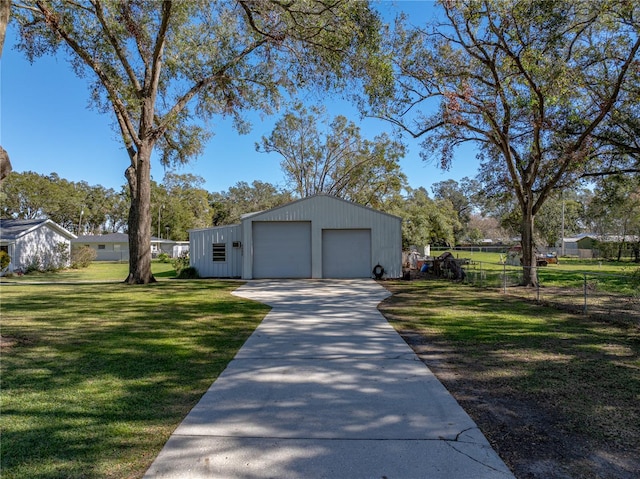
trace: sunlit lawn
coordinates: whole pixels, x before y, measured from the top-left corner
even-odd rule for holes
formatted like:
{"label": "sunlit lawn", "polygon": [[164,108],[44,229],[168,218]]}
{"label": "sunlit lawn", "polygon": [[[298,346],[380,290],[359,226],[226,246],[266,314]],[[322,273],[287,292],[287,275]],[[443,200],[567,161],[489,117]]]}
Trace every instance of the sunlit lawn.
{"label": "sunlit lawn", "polygon": [[[74,282],[83,281],[87,282],[94,281],[124,281],[128,274],[129,266],[127,262],[117,262],[95,261],[90,264],[88,268],[74,269],[69,269],[57,272],[48,272],[42,273],[36,272],[21,276],[13,275],[7,278],[3,278],[3,281],[18,282]],[[152,264],[152,272],[157,279],[170,278],[175,276],[175,272],[173,266],[169,263],[154,261]]]}
{"label": "sunlit lawn", "polygon": [[[5,345],[2,351],[1,471],[3,479],[26,478],[110,478],[141,477],[177,425],[225,367],[268,310],[266,306],[240,299],[230,294],[240,284],[232,282],[171,280],[144,286],[128,286],[120,283],[104,284],[1,284],[2,335]],[[93,269],[92,279],[124,279],[126,271],[111,266]],[[156,263],[154,271],[166,271],[164,263]]]}
{"label": "sunlit lawn", "polygon": [[[574,258],[559,258],[560,263],[538,268],[538,276],[541,285],[548,287],[559,287],[582,288],[586,273],[589,283],[597,282],[601,290],[631,296],[638,293],[638,287],[632,279],[632,275],[640,268],[640,264],[629,261],[621,261],[589,260]],[[482,272],[490,277],[496,277],[502,274],[503,270],[518,272],[521,268],[508,265],[504,267],[505,254],[489,252],[467,251],[456,251],[450,250],[455,257],[468,259],[472,262],[465,267],[472,275]],[[435,256],[442,254],[443,250],[431,252]]]}

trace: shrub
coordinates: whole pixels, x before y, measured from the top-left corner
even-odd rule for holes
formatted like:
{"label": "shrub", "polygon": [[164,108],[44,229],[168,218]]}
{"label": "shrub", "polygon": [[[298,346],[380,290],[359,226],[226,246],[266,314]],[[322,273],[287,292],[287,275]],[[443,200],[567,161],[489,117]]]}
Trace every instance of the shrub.
{"label": "shrub", "polygon": [[44,267],[40,255],[36,253],[31,256],[27,259],[26,265],[24,269],[24,274],[29,274],[31,273],[43,271]]}
{"label": "shrub", "polygon": [[5,270],[9,265],[11,261],[11,259],[9,255],[6,251],[0,251],[0,271]]}
{"label": "shrub", "polygon": [[45,262],[44,266],[47,271],[56,272],[67,267],[68,267],[70,258],[69,247],[68,243],[59,242],[55,244],[53,252],[50,256]]}
{"label": "shrub", "polygon": [[198,272],[196,268],[194,267],[188,266],[190,267],[183,268],[177,276],[178,279],[197,279],[200,277]]}
{"label": "shrub", "polygon": [[167,253],[163,252],[159,254],[157,258],[160,262],[165,263],[170,263],[171,259],[169,255]]}
{"label": "shrub", "polygon": [[71,268],[76,269],[87,268],[96,257],[98,253],[93,249],[88,246],[81,246],[79,247],[74,247],[71,254]]}
{"label": "shrub", "polygon": [[172,264],[175,270],[177,276],[179,277],[182,270],[190,266],[189,253],[187,252],[182,252],[179,256],[172,261]]}

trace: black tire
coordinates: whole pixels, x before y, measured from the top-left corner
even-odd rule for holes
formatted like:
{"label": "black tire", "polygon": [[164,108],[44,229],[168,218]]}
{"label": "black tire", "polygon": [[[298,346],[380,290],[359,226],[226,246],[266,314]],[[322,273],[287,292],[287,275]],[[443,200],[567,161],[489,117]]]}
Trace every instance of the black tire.
{"label": "black tire", "polygon": [[379,264],[378,264],[374,267],[372,272],[376,279],[381,279],[385,272],[383,267]]}

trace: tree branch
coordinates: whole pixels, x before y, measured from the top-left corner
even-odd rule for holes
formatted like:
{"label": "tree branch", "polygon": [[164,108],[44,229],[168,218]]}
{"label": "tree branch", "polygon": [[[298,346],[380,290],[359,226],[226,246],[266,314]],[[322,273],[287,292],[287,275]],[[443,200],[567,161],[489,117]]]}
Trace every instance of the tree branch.
{"label": "tree branch", "polygon": [[100,64],[73,38],[68,33],[60,24],[57,15],[46,7],[43,1],[37,0],[36,4],[50,29],[64,39],[68,46],[80,56],[80,57],[96,74],[105,88],[111,100],[122,131],[126,131],[135,144],[139,145],[140,140],[137,135],[135,127],[131,122],[128,116],[126,107],[118,95],[118,89],[113,85],[108,76],[103,70]]}
{"label": "tree branch", "polygon": [[137,77],[127,58],[126,54],[123,50],[120,44],[111,30],[106,20],[104,11],[100,0],[91,0],[91,2],[94,7],[96,16],[98,19],[107,37],[127,75],[131,83],[139,96],[141,92],[141,87]]}

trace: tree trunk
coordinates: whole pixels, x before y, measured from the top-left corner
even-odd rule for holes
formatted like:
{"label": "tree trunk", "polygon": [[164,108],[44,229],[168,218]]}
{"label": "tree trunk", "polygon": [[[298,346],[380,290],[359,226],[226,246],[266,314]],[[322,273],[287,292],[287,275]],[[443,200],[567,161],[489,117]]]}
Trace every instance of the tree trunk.
{"label": "tree trunk", "polygon": [[537,286],[537,264],[535,252],[534,235],[534,217],[531,202],[526,202],[522,208],[523,217],[521,235],[522,256],[523,274],[523,286]]}
{"label": "tree trunk", "polygon": [[9,157],[8,153],[0,145],[0,185],[3,181],[9,174],[12,170],[12,166]]}
{"label": "tree trunk", "polygon": [[151,226],[150,203],[150,159],[153,146],[150,142],[145,142],[140,148],[134,163],[137,167],[130,166],[126,172],[131,194],[131,202],[128,225],[129,229],[129,274],[125,282],[129,284],[148,284],[156,281],[151,272]]}

